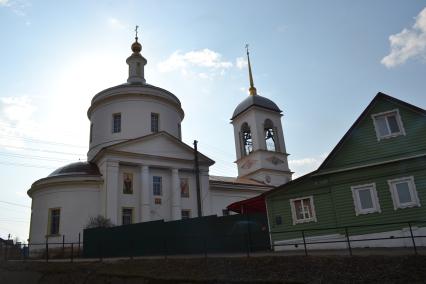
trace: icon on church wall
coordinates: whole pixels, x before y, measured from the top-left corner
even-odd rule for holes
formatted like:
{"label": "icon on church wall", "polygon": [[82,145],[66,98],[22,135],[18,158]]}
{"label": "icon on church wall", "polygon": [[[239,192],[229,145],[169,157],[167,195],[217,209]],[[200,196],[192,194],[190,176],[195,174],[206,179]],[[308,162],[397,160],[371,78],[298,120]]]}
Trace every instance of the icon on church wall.
{"label": "icon on church wall", "polygon": [[123,176],[123,193],[126,194],[133,194],[133,174],[131,173],[124,173]]}
{"label": "icon on church wall", "polygon": [[181,197],[188,198],[189,198],[189,183],[188,178],[181,178],[180,180],[181,196]]}

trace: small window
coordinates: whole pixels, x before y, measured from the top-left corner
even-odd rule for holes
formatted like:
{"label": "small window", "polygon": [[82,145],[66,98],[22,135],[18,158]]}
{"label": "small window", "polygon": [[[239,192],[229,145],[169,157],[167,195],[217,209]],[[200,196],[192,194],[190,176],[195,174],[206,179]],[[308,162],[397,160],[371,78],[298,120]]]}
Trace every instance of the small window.
{"label": "small window", "polygon": [[154,200],[154,204],[157,205],[161,205],[162,203],[162,199],[160,198],[155,198]]}
{"label": "small window", "polygon": [[275,225],[281,225],[282,223],[282,217],[280,215],[276,215],[278,216],[275,216]]}
{"label": "small window", "polygon": [[153,195],[156,196],[161,196],[162,194],[162,177],[158,176],[153,176]]}
{"label": "small window", "polygon": [[121,113],[115,113],[117,114],[113,114],[113,133],[117,133],[121,132]]}
{"label": "small window", "polygon": [[395,210],[399,208],[416,207],[416,206],[420,207],[420,203],[417,192],[414,180],[414,177],[410,176],[412,177],[407,177],[390,180],[388,182],[390,189],[392,197]]}
{"label": "small window", "polygon": [[182,219],[187,219],[191,218],[191,210],[187,209],[183,209],[185,210],[181,210],[181,215]]}
{"label": "small window", "polygon": [[122,225],[126,225],[134,223],[133,222],[133,208],[123,208],[122,211]]}
{"label": "small window", "polygon": [[159,114],[155,113],[151,113],[151,132],[155,133],[159,131]]}
{"label": "small window", "polygon": [[229,215],[229,210],[227,209],[222,209],[222,215],[225,216],[229,216],[230,214]]}
{"label": "small window", "polygon": [[91,144],[93,137],[93,122],[90,126],[89,143],[90,142]]}
{"label": "small window", "polygon": [[241,132],[242,138],[241,136],[242,142],[242,148],[243,156],[246,156],[250,154],[253,150],[253,143],[252,136],[250,128],[247,123],[243,123],[242,127],[241,128]]}
{"label": "small window", "polygon": [[398,110],[394,110],[390,111],[372,115],[376,132],[378,140],[394,137],[401,135],[405,135],[405,133],[400,115]]}
{"label": "small window", "polygon": [[294,199],[290,199],[291,211],[292,211],[293,225],[300,223],[310,222],[314,221],[315,222],[317,221],[315,211],[313,200],[313,196],[308,196],[310,197],[306,197]]}
{"label": "small window", "polygon": [[133,194],[133,174],[131,173],[123,173],[123,194]]}
{"label": "small window", "polygon": [[182,139],[182,136],[181,125],[182,124],[178,123],[178,135],[179,139]]}
{"label": "small window", "polygon": [[60,208],[51,208],[53,209],[49,209],[49,229],[48,234],[51,235],[57,235],[59,234],[60,222]]}
{"label": "small window", "polygon": [[375,184],[375,183],[355,186],[351,186],[352,193],[355,209],[356,215],[372,213],[377,212],[381,212],[377,193]]}
{"label": "small window", "polygon": [[187,178],[181,178],[180,180],[181,196],[183,198],[189,198],[189,179]]}

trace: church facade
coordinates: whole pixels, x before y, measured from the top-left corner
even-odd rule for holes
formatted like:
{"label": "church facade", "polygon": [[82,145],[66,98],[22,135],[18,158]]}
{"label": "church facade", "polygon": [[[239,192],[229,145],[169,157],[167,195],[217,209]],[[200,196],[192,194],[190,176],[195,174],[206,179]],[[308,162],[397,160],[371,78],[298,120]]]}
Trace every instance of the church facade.
{"label": "church facade", "polygon": [[[133,53],[125,60],[129,66],[129,75],[127,83],[103,90],[94,96],[87,112],[90,123],[90,138],[87,162],[78,162],[59,168],[46,177],[34,182],[27,193],[32,199],[32,208],[29,243],[60,242],[65,235],[65,242],[76,242],[90,219],[99,215],[109,219],[115,225],[119,225],[157,220],[175,220],[210,215],[226,215],[229,204],[256,196],[291,180],[291,172],[288,167],[287,156],[281,122],[281,111],[274,102],[257,94],[254,85],[249,61],[250,96],[237,106],[231,119],[234,128],[238,173],[237,177],[209,176],[209,168],[215,161],[196,151],[190,146],[182,142],[181,129],[184,113],[179,99],[169,91],[146,83],[144,69],[147,61],[141,54],[142,47],[137,38],[131,47]],[[198,171],[194,166],[194,153],[198,154]]]}

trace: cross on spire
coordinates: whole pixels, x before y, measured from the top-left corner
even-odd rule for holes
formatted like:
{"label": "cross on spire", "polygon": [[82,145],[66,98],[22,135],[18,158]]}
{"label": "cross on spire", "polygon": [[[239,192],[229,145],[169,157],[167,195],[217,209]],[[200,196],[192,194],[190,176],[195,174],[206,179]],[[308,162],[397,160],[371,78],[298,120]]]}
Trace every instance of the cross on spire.
{"label": "cross on spire", "polygon": [[135,38],[137,42],[138,40],[138,30],[139,26],[137,25],[136,24],[135,31]]}

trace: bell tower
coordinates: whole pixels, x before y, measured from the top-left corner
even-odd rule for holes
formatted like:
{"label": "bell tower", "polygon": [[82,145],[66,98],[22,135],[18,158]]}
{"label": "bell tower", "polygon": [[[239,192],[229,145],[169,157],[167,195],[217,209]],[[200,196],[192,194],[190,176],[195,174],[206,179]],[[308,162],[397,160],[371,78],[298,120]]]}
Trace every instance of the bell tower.
{"label": "bell tower", "polygon": [[248,47],[246,44],[246,51],[248,63],[249,79],[250,84],[249,91],[249,96],[238,105],[235,110],[231,119],[234,130],[235,145],[239,178],[248,178],[274,186],[279,186],[291,180],[292,173],[289,168],[282,126],[281,122],[282,112],[274,102],[262,96],[258,95],[254,83]]}

